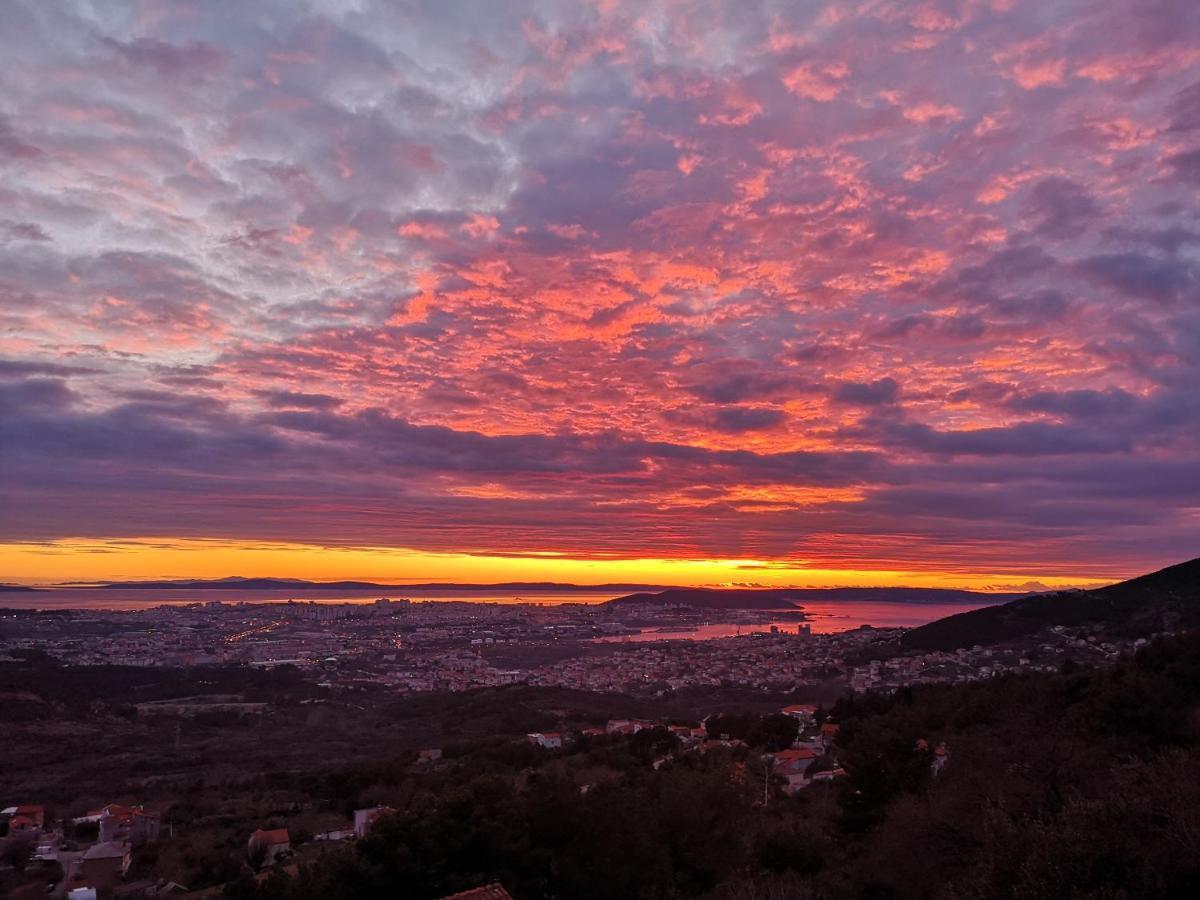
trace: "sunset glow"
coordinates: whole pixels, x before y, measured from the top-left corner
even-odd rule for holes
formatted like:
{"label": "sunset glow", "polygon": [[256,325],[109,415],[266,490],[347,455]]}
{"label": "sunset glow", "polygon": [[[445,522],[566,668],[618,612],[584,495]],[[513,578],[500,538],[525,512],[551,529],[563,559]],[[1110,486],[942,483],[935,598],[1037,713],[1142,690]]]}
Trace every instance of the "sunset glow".
{"label": "sunset glow", "polygon": [[1200,28],[1195,4],[1117,2],[741,3],[302,3],[129,2],[7,5],[0,40],[5,63],[0,102],[0,582],[245,575],[402,581],[954,586],[996,590],[1109,582],[1196,555],[1200,523]]}

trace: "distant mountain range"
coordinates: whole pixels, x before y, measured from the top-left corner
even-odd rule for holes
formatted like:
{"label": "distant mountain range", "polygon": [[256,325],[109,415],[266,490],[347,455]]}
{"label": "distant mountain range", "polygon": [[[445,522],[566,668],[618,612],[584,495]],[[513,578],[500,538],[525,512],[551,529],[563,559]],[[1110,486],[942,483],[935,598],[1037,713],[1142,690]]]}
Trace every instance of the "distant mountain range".
{"label": "distant mountain range", "polygon": [[513,582],[489,584],[429,583],[390,584],[351,580],[331,582],[317,582],[300,579],[282,578],[248,578],[235,576],[218,579],[131,581],[62,585],[62,587],[84,587],[105,590],[223,590],[304,591],[403,592],[407,591],[520,592],[596,593],[650,590],[662,590],[662,586],[639,584],[578,585],[567,583],[543,582]]}
{"label": "distant mountain range", "polygon": [[900,641],[906,649],[948,651],[963,647],[992,644],[1035,634],[1044,628],[1054,626],[1101,625],[1114,636],[1135,637],[1159,632],[1200,626],[1200,562],[1200,558],[1100,589],[1064,591],[1028,596],[1002,605],[983,608],[947,617],[907,632]]}
{"label": "distant mountain range", "polygon": [[840,588],[764,589],[668,589],[657,592],[642,592],[610,600],[607,604],[621,606],[642,604],[681,605],[707,609],[785,609],[802,605],[806,601],[841,601],[846,602],[885,601],[916,604],[966,602],[997,603],[1028,595],[986,593],[952,589],[894,587],[873,587],[861,588]]}
{"label": "distant mountain range", "polygon": [[98,590],[216,591],[223,590],[312,592],[369,592],[392,593],[435,591],[506,593],[627,593],[607,602],[614,605],[654,604],[681,605],[702,609],[786,609],[808,601],[887,601],[917,604],[943,602],[1001,602],[1025,595],[984,593],[965,590],[899,587],[774,589],[770,588],[710,589],[631,584],[580,585],[550,582],[514,582],[490,584],[432,583],[408,584],[389,584],[361,581],[316,582],[299,579],[227,577],[214,579],[109,582],[85,585]]}

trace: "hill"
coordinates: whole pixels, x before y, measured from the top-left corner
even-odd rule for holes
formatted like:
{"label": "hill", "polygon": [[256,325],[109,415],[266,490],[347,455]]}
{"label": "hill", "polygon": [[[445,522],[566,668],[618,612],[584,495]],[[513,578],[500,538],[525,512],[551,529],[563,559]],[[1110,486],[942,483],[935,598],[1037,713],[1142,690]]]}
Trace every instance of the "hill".
{"label": "hill", "polygon": [[1096,590],[1076,590],[1029,596],[998,606],[984,608],[944,618],[908,632],[900,641],[906,649],[946,651],[968,646],[993,644],[1034,634],[1044,628],[1054,626],[1102,625],[1115,636],[1136,637],[1163,631],[1200,626],[1200,558]]}
{"label": "hill", "polygon": [[776,610],[802,606],[805,601],[836,601],[847,602],[886,601],[918,604],[944,602],[1000,602],[1024,595],[983,593],[964,590],[897,587],[849,587],[843,588],[719,589],[670,589],[658,592],[643,592],[608,600],[608,605],[624,606],[642,604],[681,605],[704,609],[753,609]]}

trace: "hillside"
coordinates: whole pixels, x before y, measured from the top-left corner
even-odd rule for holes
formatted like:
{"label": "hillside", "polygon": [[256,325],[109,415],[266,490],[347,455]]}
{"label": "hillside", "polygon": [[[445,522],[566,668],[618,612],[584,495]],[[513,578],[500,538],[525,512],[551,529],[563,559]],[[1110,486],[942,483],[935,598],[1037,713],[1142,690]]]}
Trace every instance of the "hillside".
{"label": "hillside", "polygon": [[983,593],[964,590],[896,587],[847,587],[843,588],[720,589],[671,589],[659,592],[643,592],[617,598],[607,603],[614,605],[656,604],[689,606],[702,609],[750,609],[777,610],[800,606],[807,601],[863,602],[872,601],[885,601],[918,604],[944,602],[1000,602],[1024,595]]}
{"label": "hillside", "polygon": [[1200,625],[1200,558],[1103,588],[1087,591],[1068,591],[1029,596],[998,606],[984,608],[944,618],[908,632],[902,639],[904,648],[915,650],[951,650],[967,646],[992,644],[1029,635],[1051,626],[1103,625],[1115,636],[1132,637]]}

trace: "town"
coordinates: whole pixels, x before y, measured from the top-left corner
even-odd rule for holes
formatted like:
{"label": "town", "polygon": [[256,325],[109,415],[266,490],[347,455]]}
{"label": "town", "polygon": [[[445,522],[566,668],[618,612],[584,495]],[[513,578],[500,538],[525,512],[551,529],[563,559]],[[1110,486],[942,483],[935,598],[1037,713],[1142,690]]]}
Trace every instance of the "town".
{"label": "town", "polygon": [[[1081,663],[1110,660],[1145,643],[1145,638],[1121,641],[1087,627],[1056,627],[1035,639],[929,653],[899,652],[895,644],[902,629],[864,627],[816,634],[798,611],[769,614],[748,610],[701,611],[687,606],[653,605],[617,609],[585,604],[556,605],[376,600],[372,603],[200,603],[126,611],[77,610],[53,612],[0,611],[0,657],[15,650],[38,649],[65,665],[184,667],[236,664],[255,668],[296,667],[318,686],[335,692],[381,687],[394,692],[459,691],[514,684],[657,694],[690,686],[732,684],[771,690],[889,690],[913,684],[969,681],[1008,672],[1056,671],[1067,658]],[[730,636],[696,637],[702,627]]]}

